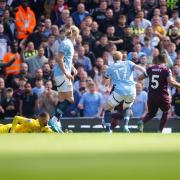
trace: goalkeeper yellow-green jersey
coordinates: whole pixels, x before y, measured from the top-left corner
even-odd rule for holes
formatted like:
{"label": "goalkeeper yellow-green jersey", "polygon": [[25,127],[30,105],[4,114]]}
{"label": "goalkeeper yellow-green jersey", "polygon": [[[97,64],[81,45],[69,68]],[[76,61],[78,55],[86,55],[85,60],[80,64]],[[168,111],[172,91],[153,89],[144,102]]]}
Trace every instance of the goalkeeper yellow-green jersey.
{"label": "goalkeeper yellow-green jersey", "polygon": [[0,125],[0,133],[9,133],[7,132],[16,133],[24,133],[43,132],[48,133],[53,132],[48,126],[42,127],[40,126],[39,121],[38,119],[31,119],[19,116],[15,116],[13,119],[13,120],[12,124],[2,125]]}

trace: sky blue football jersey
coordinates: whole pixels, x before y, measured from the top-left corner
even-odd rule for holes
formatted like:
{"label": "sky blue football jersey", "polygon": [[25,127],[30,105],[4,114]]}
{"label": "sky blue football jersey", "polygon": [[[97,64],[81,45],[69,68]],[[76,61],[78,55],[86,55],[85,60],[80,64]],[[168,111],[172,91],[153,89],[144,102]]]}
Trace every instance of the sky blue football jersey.
{"label": "sky blue football jersey", "polygon": [[135,85],[136,84],[133,77],[133,70],[135,65],[136,64],[131,61],[119,61],[109,66],[106,71],[106,77],[107,77],[112,79],[112,83],[115,87],[114,91],[119,94],[122,95],[130,95],[135,93],[136,92]]}
{"label": "sky blue football jersey", "polygon": [[[66,70],[70,75],[72,67],[73,63],[74,49],[74,47],[72,41],[69,39],[65,39],[61,44],[59,47],[58,52],[59,53],[63,53],[64,55],[64,65]],[[54,76],[58,76],[63,75],[63,73],[59,65],[60,64],[55,64],[53,71],[54,71]]]}

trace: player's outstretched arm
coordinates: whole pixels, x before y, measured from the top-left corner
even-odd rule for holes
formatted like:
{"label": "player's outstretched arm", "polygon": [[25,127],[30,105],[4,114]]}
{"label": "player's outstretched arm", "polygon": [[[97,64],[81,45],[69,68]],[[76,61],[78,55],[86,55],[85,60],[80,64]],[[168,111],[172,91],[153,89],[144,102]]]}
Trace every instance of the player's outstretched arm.
{"label": "player's outstretched arm", "polygon": [[27,124],[29,122],[27,118],[19,116],[15,116],[13,119],[11,130],[11,131],[9,132],[14,133],[16,128],[17,124]]}
{"label": "player's outstretched arm", "polygon": [[180,83],[179,83],[171,76],[170,75],[167,79],[169,84],[177,88],[180,88]]}
{"label": "player's outstretched arm", "polygon": [[135,64],[134,66],[134,70],[138,70],[142,72],[143,73],[147,72],[146,71],[146,69],[141,66]]}
{"label": "player's outstretched arm", "polygon": [[138,65],[134,65],[134,70],[138,70],[142,72],[144,74],[141,74],[138,78],[139,82],[140,81],[148,77],[146,70],[146,69]]}

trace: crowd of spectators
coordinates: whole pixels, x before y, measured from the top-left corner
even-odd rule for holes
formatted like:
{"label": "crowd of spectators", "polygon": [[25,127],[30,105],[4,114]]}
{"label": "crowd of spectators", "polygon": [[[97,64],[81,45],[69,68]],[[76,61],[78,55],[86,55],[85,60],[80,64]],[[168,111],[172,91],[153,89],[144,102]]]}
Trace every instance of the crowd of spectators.
{"label": "crowd of spectators", "polygon": [[[53,78],[52,70],[58,56],[58,49],[65,37],[62,28],[76,27],[80,29],[80,34],[74,43],[75,52],[73,58],[74,64],[78,72],[74,80],[74,91],[75,103],[68,107],[64,115],[66,117],[98,117],[102,115],[103,111],[103,106],[111,90],[111,86],[106,84],[103,79],[107,66],[113,63],[112,53],[117,50],[123,52],[123,60],[129,60],[146,68],[152,64],[152,59],[161,53],[166,54],[169,66],[175,79],[180,83],[180,19],[179,15],[180,9],[180,2],[175,0],[168,1],[164,0],[75,0],[68,1],[61,0],[0,0],[0,87],[0,118],[12,116],[16,114],[22,115],[28,117],[35,117],[39,111],[47,111],[52,117],[58,98],[58,96]],[[132,117],[142,117],[147,111],[147,96],[148,80],[144,80],[136,83],[137,95],[135,101],[132,107]],[[180,89],[176,89],[169,87],[169,91],[172,98],[172,103],[171,116],[180,116]],[[135,71],[134,75],[135,81],[138,81],[139,72]]]}

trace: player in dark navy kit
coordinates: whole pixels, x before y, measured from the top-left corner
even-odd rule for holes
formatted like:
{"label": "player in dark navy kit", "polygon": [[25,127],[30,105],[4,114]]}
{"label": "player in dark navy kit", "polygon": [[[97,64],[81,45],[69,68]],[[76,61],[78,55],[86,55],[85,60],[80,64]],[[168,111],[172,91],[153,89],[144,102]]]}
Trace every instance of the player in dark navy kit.
{"label": "player in dark navy kit", "polygon": [[159,130],[161,133],[165,126],[168,119],[168,112],[170,108],[170,98],[168,92],[168,84],[178,88],[180,87],[180,84],[173,79],[171,71],[166,65],[166,56],[160,54],[160,55],[152,61],[154,65],[148,68],[146,73],[142,74],[139,78],[139,80],[143,80],[145,78],[149,77],[149,81],[148,98],[148,112],[143,119],[138,122],[138,128],[140,132],[143,132],[143,125],[152,119],[156,114],[159,108],[161,109],[163,113],[160,121]]}

